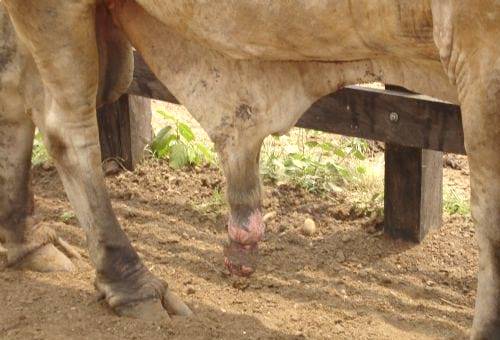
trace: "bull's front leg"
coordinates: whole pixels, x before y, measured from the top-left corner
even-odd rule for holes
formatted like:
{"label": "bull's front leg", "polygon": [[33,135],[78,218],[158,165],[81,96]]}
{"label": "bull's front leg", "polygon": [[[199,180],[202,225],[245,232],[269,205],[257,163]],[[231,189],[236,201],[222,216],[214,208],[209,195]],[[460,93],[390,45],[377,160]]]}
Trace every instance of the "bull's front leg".
{"label": "bull's front leg", "polygon": [[228,243],[224,248],[225,264],[231,273],[241,276],[249,276],[255,271],[258,259],[258,242],[262,239],[264,232],[264,226],[261,208],[261,188],[259,170],[259,155],[263,139],[255,135],[250,135],[236,140],[225,140],[216,144],[227,182],[226,196],[230,207],[230,215],[228,221]]}
{"label": "bull's front leg", "polygon": [[95,34],[94,1],[38,0],[8,0],[2,2],[7,6],[16,28],[34,56],[46,90],[45,100],[33,107],[33,119],[44,135],[48,151],[53,158],[69,199],[80,223],[85,231],[91,260],[96,270],[95,286],[112,309],[120,315],[157,320],[165,317],[164,306],[170,314],[191,314],[190,310],[168,290],[165,284],[148,270],[138,256],[114,215],[106,189],[101,163],[96,114],[96,100],[98,69],[98,59]]}

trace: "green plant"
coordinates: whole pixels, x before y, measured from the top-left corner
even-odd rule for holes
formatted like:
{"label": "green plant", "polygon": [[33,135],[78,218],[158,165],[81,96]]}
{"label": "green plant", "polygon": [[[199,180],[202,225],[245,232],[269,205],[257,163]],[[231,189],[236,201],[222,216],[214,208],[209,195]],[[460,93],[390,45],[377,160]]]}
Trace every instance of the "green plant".
{"label": "green plant", "polygon": [[295,129],[290,136],[273,137],[267,140],[263,147],[261,168],[261,172],[266,179],[273,181],[290,181],[313,192],[324,192],[334,190],[338,190],[338,186],[353,181],[367,172],[366,167],[363,163],[366,158],[364,154],[368,148],[364,140],[342,138],[334,143],[329,135],[318,132]]}
{"label": "green plant", "polygon": [[447,214],[452,215],[469,215],[471,212],[470,208],[470,204],[468,198],[464,193],[460,194],[456,190],[452,188],[446,187],[444,191],[443,204],[444,210]]}
{"label": "green plant", "polygon": [[212,163],[215,158],[214,151],[202,143],[197,141],[194,132],[190,127],[173,116],[158,109],[157,113],[170,123],[157,133],[150,146],[151,150],[155,157],[162,159],[168,159],[171,167],[177,169],[190,165],[199,165],[203,163]]}
{"label": "green plant", "polygon": [[34,138],[32,156],[32,164],[35,165],[41,164],[49,160],[49,156],[46,148],[44,144],[43,143],[43,137],[41,133],[42,132],[37,131]]}
{"label": "green plant", "polygon": [[75,214],[74,213],[69,211],[65,211],[60,215],[60,219],[63,223],[67,224],[71,222],[72,220],[76,218]]}

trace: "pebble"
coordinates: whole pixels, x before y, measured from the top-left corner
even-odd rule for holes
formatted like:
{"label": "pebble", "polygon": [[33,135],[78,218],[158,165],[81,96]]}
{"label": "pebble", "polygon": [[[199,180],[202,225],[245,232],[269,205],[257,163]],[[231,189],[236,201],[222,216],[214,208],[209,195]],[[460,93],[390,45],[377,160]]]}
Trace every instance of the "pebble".
{"label": "pebble", "polygon": [[287,229],[286,225],[283,225],[283,224],[279,226],[278,231],[280,233],[284,233]]}
{"label": "pebble", "polygon": [[189,287],[186,292],[188,295],[191,295],[196,293],[196,290],[194,288],[190,287]]}
{"label": "pebble", "polygon": [[277,214],[277,212],[275,211],[271,211],[269,212],[264,215],[262,220],[264,223],[275,218]]}
{"label": "pebble", "polygon": [[47,162],[43,162],[41,166],[44,171],[48,171],[53,169],[54,167],[50,162],[46,161]]}
{"label": "pebble", "polygon": [[368,272],[366,269],[364,269],[360,271],[359,274],[360,277],[365,278],[367,277],[369,273]]}
{"label": "pebble", "polygon": [[342,250],[338,250],[336,253],[336,260],[339,262],[344,262],[346,259],[344,252]]}
{"label": "pebble", "polygon": [[305,235],[310,236],[314,235],[316,232],[316,223],[310,218],[306,218],[308,219],[305,219],[302,229],[302,233]]}
{"label": "pebble", "polygon": [[341,241],[342,239],[342,242],[346,243],[350,241],[352,240],[350,239],[352,239],[350,235],[346,234],[344,236],[343,234]]}
{"label": "pebble", "polygon": [[342,333],[345,331],[344,327],[342,325],[338,324],[334,326],[334,328],[333,332],[337,334]]}

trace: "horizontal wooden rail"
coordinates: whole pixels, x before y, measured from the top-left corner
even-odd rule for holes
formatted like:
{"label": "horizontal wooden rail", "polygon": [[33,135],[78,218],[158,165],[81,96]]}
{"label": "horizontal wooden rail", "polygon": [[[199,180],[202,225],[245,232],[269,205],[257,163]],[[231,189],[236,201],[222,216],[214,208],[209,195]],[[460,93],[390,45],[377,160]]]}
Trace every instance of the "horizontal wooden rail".
{"label": "horizontal wooden rail", "polygon": [[[426,96],[396,91],[380,90],[357,86],[350,86],[330,95],[321,98],[306,111],[296,125],[299,127],[344,135],[369,139],[411,147],[461,154],[465,154],[464,141],[460,110],[459,106],[437,100]],[[140,56],[136,54],[134,80],[128,92],[135,95],[176,103],[178,102],[165,86],[153,75]]]}
{"label": "horizontal wooden rail", "polygon": [[351,86],[320,99],[302,116],[296,126],[349,136],[376,140],[411,147],[461,154],[465,154],[463,131],[459,106],[437,100],[426,96],[394,91],[380,90],[357,86]]}

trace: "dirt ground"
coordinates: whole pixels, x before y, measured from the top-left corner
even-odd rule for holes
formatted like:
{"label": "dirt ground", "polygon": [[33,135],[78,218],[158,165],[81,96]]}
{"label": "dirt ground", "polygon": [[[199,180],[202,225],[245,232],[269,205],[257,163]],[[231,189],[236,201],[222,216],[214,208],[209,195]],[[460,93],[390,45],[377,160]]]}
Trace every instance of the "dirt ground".
{"label": "dirt ground", "polygon": [[[465,339],[472,322],[474,297],[476,290],[477,250],[472,222],[468,216],[445,216],[445,224],[419,245],[387,239],[367,217],[355,216],[344,194],[326,199],[286,185],[265,187],[265,210],[278,213],[268,223],[267,236],[261,247],[262,261],[258,271],[251,279],[235,279],[227,275],[222,266],[222,244],[226,238],[225,225],[226,209],[214,192],[223,187],[223,178],[216,168],[204,168],[178,173],[157,161],[149,160],[132,173],[124,173],[108,178],[108,185],[115,210],[122,225],[152,272],[169,282],[170,287],[192,307],[197,316],[190,319],[178,318],[157,324],[116,317],[96,299],[92,283],[94,274],[89,263],[82,231],[77,225],[55,170],[34,169],[34,184],[38,217],[78,248],[85,257],[76,273],[42,274],[9,270],[0,271],[0,338],[7,339],[345,339]],[[468,192],[467,168],[460,165],[445,169],[445,182]],[[306,237],[299,232],[305,217],[312,217],[318,225],[317,235]]]}

